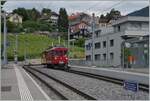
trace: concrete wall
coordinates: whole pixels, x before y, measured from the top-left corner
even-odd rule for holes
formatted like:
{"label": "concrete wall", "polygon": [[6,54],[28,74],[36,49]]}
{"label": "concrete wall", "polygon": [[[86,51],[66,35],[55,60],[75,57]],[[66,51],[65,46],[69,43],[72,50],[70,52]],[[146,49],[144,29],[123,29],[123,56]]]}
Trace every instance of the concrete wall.
{"label": "concrete wall", "polygon": [[[149,29],[148,17],[124,17],[124,18],[117,20],[113,25],[113,27],[98,28],[102,31],[101,32],[99,36],[100,37],[94,37],[94,44],[98,42],[102,43],[101,44],[101,47],[99,49],[95,49],[95,46],[94,49],[94,53],[93,55],[98,54],[100,54],[101,59],[97,61],[94,60],[94,64],[96,65],[103,66],[120,66],[121,64],[121,44],[123,41],[121,37],[121,36],[128,35],[137,36],[141,36],[148,35],[149,33]],[[88,55],[92,55],[92,49],[92,47],[90,50],[86,50],[86,48],[85,47],[86,52],[85,50],[86,57]],[[85,46],[90,43],[92,43],[92,39],[89,39],[85,41]],[[114,39],[114,46],[110,47],[110,40]],[[114,53],[114,60],[110,59],[110,53]],[[106,41],[106,48],[103,47],[103,41]],[[106,60],[103,59],[103,54],[106,54]]]}
{"label": "concrete wall", "polygon": [[[114,33],[121,32],[122,35],[148,35],[149,33],[148,34],[149,30],[149,26],[148,22],[139,22],[133,21],[135,22],[131,21],[133,22],[129,21],[131,22],[127,22],[116,25],[114,25]],[[118,31],[118,26],[120,26],[120,31]]]}
{"label": "concrete wall", "polygon": [[[101,43],[101,47],[99,49],[95,49],[95,46],[94,49],[94,53],[93,55],[98,54],[102,55],[100,56],[100,60],[96,61],[97,60],[93,60],[95,61],[94,63],[95,65],[104,66],[117,66],[121,65],[121,46],[120,42],[121,44],[123,40],[121,39],[120,34],[121,33],[111,33],[113,34],[103,35],[100,37],[94,39],[94,43],[100,42]],[[86,50],[86,53],[84,54],[88,55],[92,55],[92,51],[92,47],[91,50]],[[114,40],[114,46],[110,47],[110,40],[114,39],[112,40]],[[110,53],[114,53],[114,57],[113,61],[111,58],[110,60]],[[86,44],[91,43],[91,38],[90,40],[88,40],[84,43]],[[103,41],[106,41],[106,48],[103,47]],[[106,60],[103,59],[103,54],[106,54]]]}
{"label": "concrete wall", "polygon": [[76,60],[78,59],[73,59],[69,60],[69,65],[84,66],[91,66],[91,61],[87,61],[84,59]]}

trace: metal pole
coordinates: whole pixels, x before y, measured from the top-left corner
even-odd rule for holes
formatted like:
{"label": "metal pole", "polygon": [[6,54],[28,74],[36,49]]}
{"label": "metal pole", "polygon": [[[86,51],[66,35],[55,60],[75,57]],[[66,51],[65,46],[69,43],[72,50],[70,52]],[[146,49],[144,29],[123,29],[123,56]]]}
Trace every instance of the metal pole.
{"label": "metal pole", "polygon": [[94,38],[95,28],[94,30],[95,26],[95,21],[94,17],[95,19],[95,14],[93,12],[92,17],[92,57],[91,61],[92,59],[92,64],[90,65],[94,65]]}
{"label": "metal pole", "polygon": [[15,55],[15,62],[17,65],[18,59],[18,36],[16,32],[16,44],[15,42],[16,46],[15,52],[16,50]]}
{"label": "metal pole", "polygon": [[73,41],[73,48],[74,46],[74,39]]}
{"label": "metal pole", "polygon": [[124,42],[122,42],[122,66],[124,71],[124,68],[125,58],[125,54],[124,51],[125,53],[124,48]]}
{"label": "metal pole", "polygon": [[52,43],[52,48],[54,45],[52,41]]}
{"label": "metal pole", "polygon": [[[68,50],[70,47],[70,24],[68,27]],[[68,52],[68,59],[69,57],[69,50]]]}
{"label": "metal pole", "polygon": [[27,58],[26,53],[26,44],[27,40],[25,38],[24,43],[25,48],[24,55],[24,60],[26,64],[26,56]]}
{"label": "metal pole", "polygon": [[108,47],[109,37],[107,36],[106,46],[107,50],[106,59],[107,57],[106,61],[107,59],[107,66],[110,66],[110,63],[108,57],[109,52],[108,51]]}
{"label": "metal pole", "polygon": [[60,46],[60,40],[61,40],[60,36],[58,36],[58,41]]}
{"label": "metal pole", "polygon": [[3,13],[4,23],[4,45],[3,43],[4,47],[3,55],[4,57],[4,64],[7,64],[7,45],[6,47],[7,41],[7,35],[6,22],[6,12]]}

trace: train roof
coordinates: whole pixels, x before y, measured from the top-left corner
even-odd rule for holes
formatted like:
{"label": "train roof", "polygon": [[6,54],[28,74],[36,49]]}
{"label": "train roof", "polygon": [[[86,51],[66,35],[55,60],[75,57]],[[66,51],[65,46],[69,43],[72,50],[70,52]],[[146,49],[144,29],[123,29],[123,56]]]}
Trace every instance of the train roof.
{"label": "train roof", "polygon": [[53,50],[67,50],[69,49],[63,46],[53,46],[55,47],[50,47],[44,51],[43,52],[43,53],[46,52]]}

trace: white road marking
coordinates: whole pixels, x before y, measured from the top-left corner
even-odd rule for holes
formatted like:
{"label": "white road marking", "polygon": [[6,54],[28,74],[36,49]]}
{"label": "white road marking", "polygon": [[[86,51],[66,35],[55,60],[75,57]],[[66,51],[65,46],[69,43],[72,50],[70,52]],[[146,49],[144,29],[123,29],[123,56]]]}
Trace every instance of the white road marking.
{"label": "white road marking", "polygon": [[[19,88],[19,90],[21,98],[22,101],[33,101],[33,98],[27,86],[25,81],[24,80],[23,76],[21,75],[20,71],[16,65],[14,63],[14,67],[16,74]],[[15,93],[15,92],[14,91],[14,93]]]}
{"label": "white road marking", "polygon": [[23,69],[23,70],[25,73],[32,81],[41,92],[45,97],[48,101],[51,100],[50,98],[42,89],[31,76]]}

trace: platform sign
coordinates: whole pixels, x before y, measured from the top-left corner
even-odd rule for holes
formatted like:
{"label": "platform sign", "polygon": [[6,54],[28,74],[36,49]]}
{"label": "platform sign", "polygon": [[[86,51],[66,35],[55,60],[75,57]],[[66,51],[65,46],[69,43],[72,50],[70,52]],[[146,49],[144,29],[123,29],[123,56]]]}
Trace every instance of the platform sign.
{"label": "platform sign", "polygon": [[124,88],[124,89],[129,90],[135,92],[137,92],[139,88],[138,87],[138,83],[133,81],[124,81],[124,86],[123,84]]}

